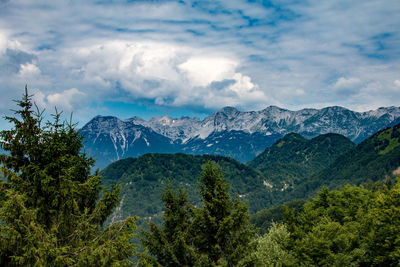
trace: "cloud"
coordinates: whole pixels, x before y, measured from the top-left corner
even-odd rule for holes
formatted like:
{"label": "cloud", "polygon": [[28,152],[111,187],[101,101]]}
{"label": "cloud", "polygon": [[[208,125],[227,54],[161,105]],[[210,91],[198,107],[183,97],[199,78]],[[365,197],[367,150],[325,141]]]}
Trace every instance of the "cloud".
{"label": "cloud", "polygon": [[19,75],[24,77],[29,76],[27,77],[32,76],[39,75],[41,72],[39,68],[34,64],[30,63],[25,63],[27,64],[21,64],[20,66]]}
{"label": "cloud", "polygon": [[[217,56],[211,51],[167,43],[145,42],[119,40],[109,41],[103,40],[94,45],[73,48],[61,53],[67,55],[74,54],[74,58],[68,62],[73,73],[90,84],[96,84],[97,94],[108,95],[112,98],[115,91],[110,92],[110,88],[118,84],[119,92],[125,91],[131,99],[146,99],[153,100],[155,104],[167,106],[186,106],[191,105],[212,108],[218,108],[224,105],[238,105],[243,106],[256,103],[265,103],[266,97],[256,84],[252,82],[250,77],[238,72],[237,67],[241,64],[231,56],[222,54]],[[212,90],[217,82],[222,82],[228,80],[234,82],[216,91]],[[218,97],[218,102],[210,101],[210,98]],[[205,54],[200,58],[199,54]]]}
{"label": "cloud", "polygon": [[359,78],[351,77],[350,78],[340,77],[333,86],[334,91],[340,94],[347,95],[347,96],[357,94],[363,85],[361,80]]}
{"label": "cloud", "polygon": [[[41,91],[40,97],[45,105],[59,104],[70,109],[83,109],[85,105],[77,99],[82,98],[92,106],[101,106],[104,101],[122,101],[128,103],[149,103],[161,107],[171,107],[210,111],[228,105],[252,110],[273,104],[288,108],[317,107],[324,105],[341,105],[354,108],[369,109],[384,105],[398,105],[400,99],[397,80],[400,69],[400,21],[398,17],[400,6],[398,0],[376,1],[320,1],[310,0],[300,3],[296,1],[186,1],[86,1],[82,2],[66,1],[48,1],[39,4],[31,1],[9,1],[2,3],[0,11],[0,78],[2,82],[0,92],[8,99],[16,99],[21,95],[14,88],[22,88],[26,84]],[[7,100],[0,99],[2,110],[10,108]]]}
{"label": "cloud", "polygon": [[23,67],[25,71],[28,71],[29,64],[33,62],[36,58],[35,54],[30,51],[24,47],[19,41],[11,39],[10,40],[6,31],[0,29],[0,76],[3,72],[7,77],[10,74],[17,74]]}
{"label": "cloud", "polygon": [[238,65],[238,63],[233,60],[226,58],[222,58],[202,56],[203,57],[194,57],[190,58],[186,61],[178,66],[178,67],[183,73],[187,75],[189,82],[194,86],[208,86],[213,82],[220,81],[231,78],[235,72],[235,70]]}
{"label": "cloud", "polygon": [[[57,107],[59,110],[72,111],[74,106],[75,108],[77,104],[79,104],[83,103],[86,99],[87,95],[84,93],[75,88],[71,88],[60,93],[51,94],[46,97],[47,103],[48,101],[48,106],[50,106]],[[38,97],[43,96],[43,94],[39,94]]]}
{"label": "cloud", "polygon": [[400,87],[400,80],[396,80],[395,79],[394,84],[396,87]]}
{"label": "cloud", "polygon": [[10,39],[9,35],[10,35],[8,30],[7,30],[0,28],[0,56],[5,54],[7,51],[8,50],[24,50],[23,46],[22,45],[18,40],[14,40]]}
{"label": "cloud", "polygon": [[351,89],[357,87],[361,84],[361,80],[358,78],[348,78],[340,77],[337,81],[334,86],[334,88],[339,89],[346,89],[350,88]]}
{"label": "cloud", "polygon": [[5,34],[5,33],[0,30],[0,55],[2,55],[6,50],[8,45],[7,42],[7,38]]}
{"label": "cloud", "polygon": [[46,109],[47,108],[46,99],[45,99],[46,97],[39,89],[35,88],[34,89],[30,89],[30,94],[32,94],[32,99],[33,101],[40,110]]}

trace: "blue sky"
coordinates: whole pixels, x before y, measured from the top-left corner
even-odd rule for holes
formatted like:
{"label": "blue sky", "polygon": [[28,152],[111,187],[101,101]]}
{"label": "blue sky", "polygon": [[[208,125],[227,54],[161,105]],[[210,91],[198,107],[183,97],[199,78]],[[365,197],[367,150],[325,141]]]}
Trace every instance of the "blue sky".
{"label": "blue sky", "polygon": [[[203,116],[225,106],[234,106],[241,110],[259,110],[274,105],[293,110],[309,107],[318,108],[337,105],[360,111],[373,109],[383,106],[400,105],[400,1],[396,0],[274,1],[91,1],[38,1],[0,0],[0,113],[6,116],[14,105],[11,99],[19,99],[26,83],[40,107],[52,112],[55,106],[67,113],[73,111],[75,119],[83,124],[96,115],[113,115],[123,118],[138,116],[148,119],[153,116],[168,114],[174,117],[187,116]],[[0,128],[6,125],[1,121]]]}

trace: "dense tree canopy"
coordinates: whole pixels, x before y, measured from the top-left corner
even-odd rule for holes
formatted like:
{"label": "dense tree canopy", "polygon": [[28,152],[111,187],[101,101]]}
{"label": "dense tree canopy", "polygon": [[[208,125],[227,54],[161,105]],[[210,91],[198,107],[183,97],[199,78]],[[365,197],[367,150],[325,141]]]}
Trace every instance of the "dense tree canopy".
{"label": "dense tree canopy", "polygon": [[257,250],[248,257],[257,265],[262,266],[266,263],[273,266],[398,266],[400,259],[400,243],[399,239],[400,227],[400,181],[390,189],[385,186],[368,189],[361,187],[347,186],[337,191],[330,191],[326,188],[322,189],[316,197],[306,202],[302,210],[296,215],[293,210],[286,209],[285,222],[281,224],[272,224],[271,228],[266,233],[255,240]]}
{"label": "dense tree canopy", "polygon": [[26,88],[22,100],[18,101],[19,110],[15,111],[17,117],[5,117],[13,126],[12,130],[1,131],[1,147],[6,153],[1,155],[0,161],[5,180],[0,182],[0,266],[64,266],[68,265],[93,266],[126,265],[130,263],[128,258],[133,252],[133,246],[130,241],[135,227],[134,218],[129,218],[106,227],[102,225],[119,201],[119,189],[115,187],[102,191],[100,184],[100,177],[97,172],[92,176],[91,171],[93,160],[81,153],[82,140],[72,123],[61,122],[60,112],[55,114],[52,121],[43,124],[42,112],[33,110],[31,98]]}

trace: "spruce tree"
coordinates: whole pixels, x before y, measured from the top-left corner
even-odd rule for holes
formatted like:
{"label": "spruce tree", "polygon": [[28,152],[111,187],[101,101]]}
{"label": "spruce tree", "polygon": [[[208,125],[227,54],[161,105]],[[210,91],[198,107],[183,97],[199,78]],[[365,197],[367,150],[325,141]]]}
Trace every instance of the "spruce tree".
{"label": "spruce tree", "polygon": [[34,111],[31,98],[26,89],[21,101],[16,101],[19,107],[15,113],[17,117],[5,117],[13,125],[13,129],[0,132],[1,148],[7,153],[0,156],[0,163],[6,181],[0,182],[0,266],[68,266],[72,265],[87,266],[127,265],[134,248],[130,241],[135,225],[133,217],[106,227],[103,224],[119,201],[119,187],[113,187],[108,190],[103,190],[98,172],[91,174],[91,168],[95,161],[82,153],[82,139],[72,123],[61,122],[61,114],[56,111],[52,121],[43,124],[43,112]]}
{"label": "spruce tree", "polygon": [[236,266],[252,249],[250,242],[254,238],[254,233],[249,224],[248,206],[237,198],[233,202],[228,193],[229,186],[224,179],[220,167],[214,163],[208,162],[204,166],[200,181],[200,193],[202,197],[202,208],[195,210],[193,225],[194,237],[194,245],[199,256],[199,262],[203,266]]}
{"label": "spruce tree", "polygon": [[192,219],[193,206],[189,204],[186,193],[180,188],[177,193],[172,190],[172,185],[169,185],[167,189],[164,193],[162,199],[166,206],[164,213],[162,226],[160,227],[153,223],[149,223],[149,231],[142,230],[142,242],[152,256],[146,255],[144,258],[155,266],[168,266],[172,267],[177,266],[192,266],[196,260],[193,248],[191,244],[192,237],[190,232]]}
{"label": "spruce tree", "polygon": [[143,231],[143,244],[150,254],[143,257],[160,266],[237,266],[254,247],[251,241],[255,235],[250,226],[247,205],[238,199],[233,202],[228,193],[229,187],[222,176],[220,168],[214,163],[208,162],[203,168],[199,184],[201,197],[202,197],[200,207],[195,207],[188,204],[186,195],[180,189],[177,195],[169,188],[163,197],[166,208],[163,218],[162,228],[150,223],[150,231]]}

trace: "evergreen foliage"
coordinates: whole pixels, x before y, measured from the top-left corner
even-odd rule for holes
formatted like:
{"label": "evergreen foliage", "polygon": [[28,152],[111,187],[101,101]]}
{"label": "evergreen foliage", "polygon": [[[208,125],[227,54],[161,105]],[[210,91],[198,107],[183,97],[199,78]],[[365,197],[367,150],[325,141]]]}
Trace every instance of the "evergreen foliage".
{"label": "evergreen foliage", "polygon": [[286,208],[290,208],[297,214],[302,211],[304,205],[306,201],[302,199],[295,199],[280,205],[278,205],[268,209],[263,209],[256,213],[251,215],[250,222],[255,226],[259,233],[263,234],[269,231],[270,227],[272,227],[274,223],[278,223],[283,222],[284,218],[284,212]]}
{"label": "evergreen foliage", "polygon": [[292,239],[292,245],[291,249],[297,254],[299,261],[307,265],[318,266],[344,266],[359,265],[366,260],[362,258],[366,253],[364,237],[368,234],[369,228],[366,220],[369,208],[374,207],[375,193],[369,190],[359,187],[347,186],[338,191],[330,191],[326,188],[322,189],[315,198],[305,204],[303,211],[298,217],[294,218],[287,217],[288,228],[291,233]]}
{"label": "evergreen foliage", "polygon": [[6,181],[0,181],[0,266],[68,266],[72,265],[87,266],[124,266],[130,263],[129,259],[134,247],[130,241],[135,227],[134,218],[129,218],[106,227],[102,226],[119,201],[119,187],[113,187],[103,191],[100,185],[101,179],[97,171],[93,176],[90,170],[94,161],[81,153],[82,140],[72,123],[61,122],[61,115],[57,111],[52,122],[43,123],[42,112],[33,111],[31,98],[26,87],[22,100],[16,102],[20,109],[14,112],[19,117],[6,117],[14,126],[11,130],[1,131],[1,148],[8,153],[0,155],[0,161]]}
{"label": "evergreen foliage", "polygon": [[142,243],[147,249],[153,257],[144,254],[143,257],[148,262],[156,266],[191,266],[197,260],[194,251],[191,245],[193,240],[192,233],[192,220],[194,207],[188,203],[187,194],[181,188],[180,187],[178,193],[173,192],[172,185],[169,185],[167,189],[163,194],[162,199],[165,205],[165,209],[161,228],[154,223],[149,223],[149,231],[142,230]]}
{"label": "evergreen foliage", "polygon": [[176,154],[147,154],[137,158],[129,158],[118,161],[110,165],[101,172],[102,176],[103,185],[108,186],[112,184],[119,183],[123,185],[121,194],[123,199],[120,208],[111,218],[124,218],[133,214],[137,215],[146,220],[156,221],[160,222],[160,216],[164,206],[161,197],[163,190],[167,184],[171,183],[175,187],[179,186],[191,193],[188,197],[190,203],[195,204],[200,204],[201,196],[197,191],[197,186],[198,178],[201,174],[203,165],[208,161],[213,161],[220,165],[223,174],[227,181],[231,186],[228,191],[231,196],[239,194],[243,200],[248,200],[252,212],[265,207],[267,203],[271,202],[267,189],[263,184],[261,173],[233,159],[227,157],[206,155],[200,156],[188,155],[180,153]]}
{"label": "evergreen foliage", "polygon": [[169,188],[165,193],[163,199],[166,206],[166,210],[163,216],[163,223],[161,228],[151,222],[149,231],[143,231],[143,243],[150,253],[144,257],[155,265],[164,266],[237,266],[242,259],[252,250],[251,241],[254,235],[249,223],[249,217],[246,204],[237,199],[233,202],[228,193],[228,185],[223,178],[220,168],[209,161],[204,166],[200,181],[201,207],[195,207],[188,204],[187,197],[180,189],[177,195]]}
{"label": "evergreen foliage", "polygon": [[330,166],[319,173],[315,178],[320,180],[324,177],[329,177],[332,182],[330,185],[333,189],[335,185],[342,185],[348,183],[359,185],[364,182],[375,182],[382,179],[386,176],[392,176],[393,171],[400,166],[400,123],[394,126],[380,131],[364,141],[355,148],[349,151],[336,159]]}
{"label": "evergreen foliage", "polygon": [[368,212],[368,218],[367,222],[372,226],[366,238],[368,246],[368,255],[372,260],[369,262],[374,265],[387,266],[397,266],[400,262],[400,239],[399,235],[400,231],[400,179],[392,189],[385,188],[378,193],[376,197],[376,203],[374,208]]}
{"label": "evergreen foliage", "polygon": [[314,193],[322,186],[326,186],[330,189],[337,189],[347,184],[360,185],[371,185],[376,182],[382,181],[389,182],[395,176],[393,172],[400,167],[400,123],[392,127],[382,130],[375,134],[358,145],[335,159],[331,164],[313,175],[303,183],[299,185],[288,195],[283,198],[287,201],[296,198],[306,198]]}
{"label": "evergreen foliage", "polygon": [[305,204],[302,211],[296,215],[293,210],[285,209],[285,222],[281,225],[272,224],[268,232],[256,240],[257,249],[251,256],[256,263],[265,262],[271,263],[271,266],[398,266],[400,259],[400,244],[399,240],[400,224],[400,180],[390,189],[384,185],[369,189],[353,186],[347,186],[337,191],[329,191],[326,187],[319,191],[318,195]]}
{"label": "evergreen foliage", "polygon": [[289,186],[290,189],[307,180],[314,174],[322,170],[335,160],[338,156],[349,150],[354,148],[355,144],[345,137],[338,134],[326,134],[320,135],[311,139],[307,139],[296,133],[292,133],[285,136],[248,163],[249,166],[261,171],[267,181],[280,189]]}

